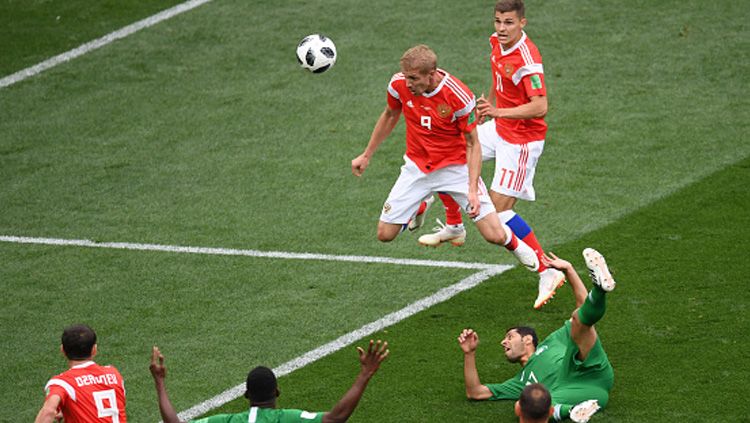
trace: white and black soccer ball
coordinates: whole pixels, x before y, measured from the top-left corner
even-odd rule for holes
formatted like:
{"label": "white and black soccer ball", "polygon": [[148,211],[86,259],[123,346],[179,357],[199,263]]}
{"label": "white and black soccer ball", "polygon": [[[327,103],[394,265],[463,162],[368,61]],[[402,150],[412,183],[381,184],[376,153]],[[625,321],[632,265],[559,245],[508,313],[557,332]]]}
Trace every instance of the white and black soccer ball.
{"label": "white and black soccer ball", "polygon": [[298,61],[301,67],[315,73],[321,73],[327,71],[335,64],[337,57],[336,47],[331,39],[321,34],[312,34],[302,39],[298,45],[296,52]]}

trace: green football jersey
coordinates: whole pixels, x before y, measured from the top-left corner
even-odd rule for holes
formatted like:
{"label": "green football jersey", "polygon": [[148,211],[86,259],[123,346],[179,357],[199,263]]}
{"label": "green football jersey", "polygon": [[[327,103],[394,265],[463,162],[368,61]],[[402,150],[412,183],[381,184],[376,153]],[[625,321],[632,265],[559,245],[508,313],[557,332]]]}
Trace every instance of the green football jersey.
{"label": "green football jersey", "polygon": [[614,371],[598,338],[590,353],[583,362],[577,359],[578,348],[571,336],[571,321],[567,320],[562,327],[551,334],[537,346],[536,350],[516,376],[500,384],[486,384],[493,395],[490,400],[517,400],[526,384],[541,383],[550,391],[553,404],[577,404],[588,399],[597,399],[602,407],[606,406],[614,378]]}
{"label": "green football jersey", "polygon": [[223,414],[191,421],[194,423],[318,423],[322,422],[324,412],[318,412],[314,413],[301,410],[251,407],[248,411],[235,414]]}

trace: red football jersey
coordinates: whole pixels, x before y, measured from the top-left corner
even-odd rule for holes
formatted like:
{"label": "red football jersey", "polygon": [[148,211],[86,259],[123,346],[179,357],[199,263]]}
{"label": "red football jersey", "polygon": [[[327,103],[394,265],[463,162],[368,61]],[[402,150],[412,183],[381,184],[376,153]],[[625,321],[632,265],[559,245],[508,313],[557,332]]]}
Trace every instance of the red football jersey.
{"label": "red football jersey", "polygon": [[124,384],[121,375],[113,366],[101,366],[91,361],[73,367],[49,380],[45,387],[46,399],[53,395],[58,395],[61,399],[60,405],[65,423],[92,422],[127,423],[125,408],[126,404]]}
{"label": "red football jersey", "polygon": [[[491,54],[491,66],[495,83],[496,107],[501,108],[511,108],[528,103],[531,96],[546,96],[542,58],[537,48],[524,32],[520,40],[512,47],[506,50],[501,46],[496,33],[490,36]],[[533,141],[545,140],[547,125],[543,118],[521,119],[504,119],[495,119],[497,132],[505,140],[514,144],[523,144]]]}
{"label": "red football jersey", "polygon": [[476,104],[475,96],[462,82],[442,69],[437,69],[443,78],[434,91],[416,96],[409,91],[402,73],[394,74],[388,86],[388,106],[393,109],[401,109],[406,123],[406,154],[423,172],[428,173],[453,164],[466,164],[466,144],[463,134],[473,131],[477,123],[474,118],[474,111]]}

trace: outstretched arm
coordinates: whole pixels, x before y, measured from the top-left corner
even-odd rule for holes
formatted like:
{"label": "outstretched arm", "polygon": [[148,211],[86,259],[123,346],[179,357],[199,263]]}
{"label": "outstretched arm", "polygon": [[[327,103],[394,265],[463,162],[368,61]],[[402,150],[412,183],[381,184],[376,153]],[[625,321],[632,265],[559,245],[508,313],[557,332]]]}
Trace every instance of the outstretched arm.
{"label": "outstretched arm", "polygon": [[165,387],[166,369],[164,365],[164,357],[159,350],[157,346],[154,346],[152,350],[152,354],[150,366],[150,371],[154,379],[157,393],[160,412],[164,423],[181,423],[172,405]]}
{"label": "outstretched arm", "polygon": [[492,393],[487,386],[481,384],[476,365],[475,356],[475,352],[479,342],[478,334],[471,329],[464,329],[458,337],[459,344],[464,354],[464,372],[466,396],[470,399],[475,400],[485,400],[492,397]]}
{"label": "outstretched arm", "polygon": [[542,257],[542,262],[547,266],[563,271],[573,290],[576,301],[576,308],[580,307],[586,299],[588,292],[585,286],[571,263],[558,257],[553,252],[548,252]]}
{"label": "outstretched arm", "polygon": [[369,381],[379,368],[380,364],[389,355],[388,342],[383,342],[370,340],[367,352],[358,346],[357,349],[361,366],[361,370],[352,386],[337,403],[330,412],[326,413],[322,419],[323,423],[334,423],[345,422],[351,415],[357,406],[366,388]]}
{"label": "outstretched arm", "polygon": [[381,143],[389,136],[398,122],[401,113],[401,109],[392,109],[387,105],[376,123],[365,151],[353,160],[351,164],[352,168],[352,173],[356,176],[361,176],[369,164],[369,160],[378,148]]}

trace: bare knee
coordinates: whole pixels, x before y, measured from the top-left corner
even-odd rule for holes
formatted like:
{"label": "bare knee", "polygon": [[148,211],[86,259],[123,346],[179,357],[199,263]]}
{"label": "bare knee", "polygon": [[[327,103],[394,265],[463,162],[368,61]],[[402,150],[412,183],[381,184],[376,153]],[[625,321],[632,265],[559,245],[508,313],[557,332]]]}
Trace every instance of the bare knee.
{"label": "bare knee", "polygon": [[505,245],[506,237],[504,230],[495,212],[487,215],[480,220],[476,222],[476,225],[484,239],[490,243],[502,246]]}
{"label": "bare knee", "polygon": [[501,246],[505,244],[505,239],[504,234],[494,232],[492,233],[482,234],[486,241],[493,244],[499,245]]}
{"label": "bare knee", "polygon": [[395,225],[381,223],[378,225],[377,236],[378,240],[382,242],[389,242],[395,239],[399,233],[399,227],[394,228]]}
{"label": "bare knee", "polygon": [[389,242],[396,238],[395,237],[385,233],[378,231],[377,237],[379,241],[384,242]]}
{"label": "bare knee", "polygon": [[495,191],[490,191],[490,196],[494,206],[495,206],[497,212],[501,212],[513,209],[516,202],[516,198],[503,194],[501,194]]}

